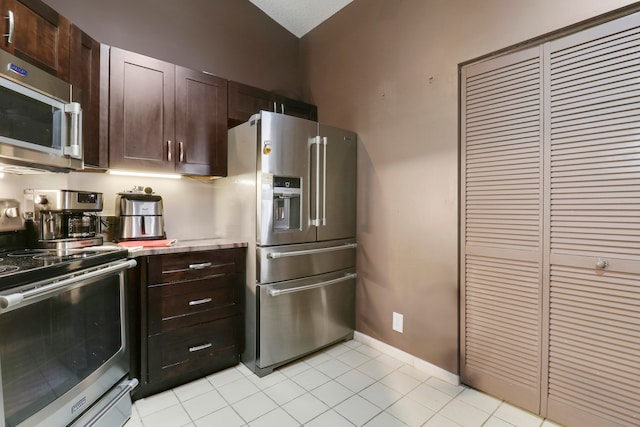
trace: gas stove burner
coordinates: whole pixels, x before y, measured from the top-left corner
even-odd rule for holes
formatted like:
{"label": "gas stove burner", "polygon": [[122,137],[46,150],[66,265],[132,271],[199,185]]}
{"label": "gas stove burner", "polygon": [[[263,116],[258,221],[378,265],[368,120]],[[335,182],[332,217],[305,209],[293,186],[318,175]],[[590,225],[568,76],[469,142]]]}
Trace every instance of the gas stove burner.
{"label": "gas stove burner", "polygon": [[8,257],[33,257],[34,255],[41,254],[45,254],[49,252],[49,250],[45,249],[30,249],[26,248],[28,249],[24,249],[13,251],[7,254]]}
{"label": "gas stove burner", "polygon": [[12,265],[8,265],[6,266],[0,266],[0,274],[4,274],[14,272],[19,270],[19,267],[17,266]]}

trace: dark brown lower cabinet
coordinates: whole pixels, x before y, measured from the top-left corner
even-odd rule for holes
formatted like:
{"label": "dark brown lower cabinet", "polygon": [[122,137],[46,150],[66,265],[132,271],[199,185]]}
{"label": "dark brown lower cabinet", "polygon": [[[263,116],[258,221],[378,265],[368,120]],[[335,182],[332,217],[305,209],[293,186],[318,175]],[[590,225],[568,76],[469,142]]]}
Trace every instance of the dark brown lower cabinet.
{"label": "dark brown lower cabinet", "polygon": [[238,332],[242,327],[242,319],[238,316],[235,316],[176,330],[168,333],[159,334],[148,337],[148,348],[153,351],[148,352],[148,379],[150,384],[159,383],[175,380],[178,384],[184,382],[185,377],[196,372],[209,373],[219,369],[225,368],[236,363],[241,343],[238,338]]}
{"label": "dark brown lower cabinet", "polygon": [[138,283],[130,283],[131,331],[132,374],[141,381],[133,396],[137,399],[165,390],[239,363],[244,343],[244,282],[245,248],[240,248],[155,255],[139,258],[139,268],[130,278]]}

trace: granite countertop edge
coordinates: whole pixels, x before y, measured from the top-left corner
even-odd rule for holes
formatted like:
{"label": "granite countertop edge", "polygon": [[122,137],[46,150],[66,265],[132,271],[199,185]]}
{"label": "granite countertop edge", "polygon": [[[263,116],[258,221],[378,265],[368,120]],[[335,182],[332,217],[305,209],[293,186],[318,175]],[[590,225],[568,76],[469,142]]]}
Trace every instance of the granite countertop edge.
{"label": "granite countertop edge", "polygon": [[209,250],[226,249],[243,247],[247,247],[249,243],[231,239],[217,238],[209,238],[205,239],[177,240],[174,245],[163,247],[133,247],[129,248],[128,258],[134,258],[142,256],[156,255],[193,252]]}

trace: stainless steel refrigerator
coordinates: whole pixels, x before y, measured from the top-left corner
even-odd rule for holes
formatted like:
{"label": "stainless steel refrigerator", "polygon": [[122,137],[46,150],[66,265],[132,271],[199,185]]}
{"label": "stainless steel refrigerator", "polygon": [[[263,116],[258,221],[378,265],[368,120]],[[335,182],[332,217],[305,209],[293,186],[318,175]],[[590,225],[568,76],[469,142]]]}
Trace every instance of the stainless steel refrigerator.
{"label": "stainless steel refrigerator", "polygon": [[352,338],[355,323],[356,179],[356,134],[300,118],[262,111],[247,122],[229,131],[228,148],[228,176],[214,181],[214,222],[217,236],[238,238],[248,242],[246,281],[245,349],[242,362],[260,377],[268,374],[275,368],[336,342]]}

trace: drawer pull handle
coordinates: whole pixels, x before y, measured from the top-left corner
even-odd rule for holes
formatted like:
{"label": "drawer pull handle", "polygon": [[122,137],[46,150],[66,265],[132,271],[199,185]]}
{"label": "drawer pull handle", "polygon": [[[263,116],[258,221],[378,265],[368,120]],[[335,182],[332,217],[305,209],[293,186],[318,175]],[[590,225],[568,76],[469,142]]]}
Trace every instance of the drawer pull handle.
{"label": "drawer pull handle", "polygon": [[194,306],[208,303],[212,301],[212,298],[202,298],[204,299],[188,301],[190,302],[187,304],[190,306]]}
{"label": "drawer pull handle", "polygon": [[191,347],[189,348],[189,352],[191,352],[191,353],[199,351],[212,347],[212,343],[208,343],[202,345]]}
{"label": "drawer pull handle", "polygon": [[189,264],[189,269],[203,269],[212,266],[212,263],[210,262],[206,262],[202,263],[194,264]]}

